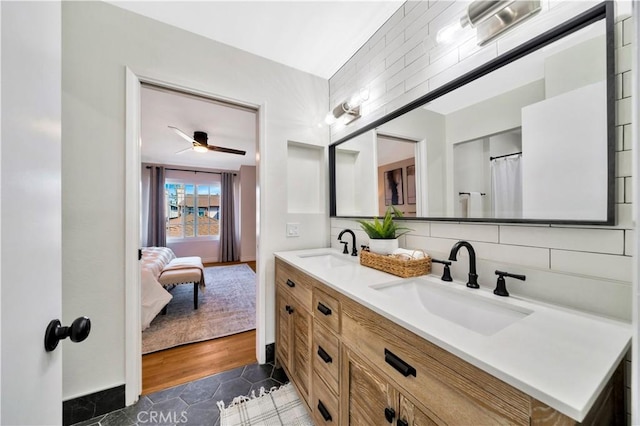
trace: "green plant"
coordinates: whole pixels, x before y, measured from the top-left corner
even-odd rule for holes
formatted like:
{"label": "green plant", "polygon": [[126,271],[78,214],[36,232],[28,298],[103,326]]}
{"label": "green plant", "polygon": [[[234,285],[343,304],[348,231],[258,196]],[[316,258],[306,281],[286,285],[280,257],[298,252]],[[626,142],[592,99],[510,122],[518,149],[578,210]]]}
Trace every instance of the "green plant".
{"label": "green plant", "polygon": [[394,206],[390,206],[386,211],[385,215],[382,221],[377,217],[374,217],[373,221],[357,220],[361,227],[371,239],[394,239],[411,231],[411,229],[401,226],[394,222],[394,216],[398,218],[402,218],[402,212]]}

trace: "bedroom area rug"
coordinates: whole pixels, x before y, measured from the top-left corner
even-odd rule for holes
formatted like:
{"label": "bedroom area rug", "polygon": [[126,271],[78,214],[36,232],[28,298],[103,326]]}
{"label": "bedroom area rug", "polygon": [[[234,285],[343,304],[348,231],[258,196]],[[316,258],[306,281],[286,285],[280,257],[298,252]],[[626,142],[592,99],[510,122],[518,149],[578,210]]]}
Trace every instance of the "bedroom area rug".
{"label": "bedroom area rug", "polygon": [[193,309],[193,285],[187,284],[179,285],[169,292],[174,296],[167,306],[167,314],[155,316],[149,328],[142,332],[142,355],[186,344],[209,340],[255,329],[256,307],[256,274],[246,263],[237,265],[206,267],[205,272],[206,289],[199,291],[199,302],[197,311]]}
{"label": "bedroom area rug", "polygon": [[258,397],[254,394],[250,397],[244,396],[236,397],[230,405],[226,408],[221,400],[218,404],[220,411],[220,426],[275,426],[279,425],[294,426],[312,426],[313,423],[292,384],[288,383],[278,388],[272,388],[269,392],[261,388]]}

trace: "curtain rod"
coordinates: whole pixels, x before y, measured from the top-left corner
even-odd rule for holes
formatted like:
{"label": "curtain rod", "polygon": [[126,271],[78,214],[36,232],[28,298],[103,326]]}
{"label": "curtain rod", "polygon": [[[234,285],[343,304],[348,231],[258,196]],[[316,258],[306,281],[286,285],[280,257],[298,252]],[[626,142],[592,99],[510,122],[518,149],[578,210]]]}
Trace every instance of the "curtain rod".
{"label": "curtain rod", "polygon": [[[176,171],[182,171],[187,172],[200,173],[217,174],[221,175],[223,172],[202,171],[194,170],[182,169],[170,168],[165,168],[165,170]],[[146,166],[147,170],[155,166]],[[238,174],[234,173],[233,172],[233,176],[235,176]]]}
{"label": "curtain rod", "polygon": [[[459,192],[459,196],[464,195],[471,195],[471,193],[469,192]],[[483,193],[480,193],[480,195],[484,196],[487,194]]]}
{"label": "curtain rod", "polygon": [[490,161],[492,161],[496,159],[502,158],[514,155],[520,155],[523,153],[521,152],[513,152],[515,153],[508,154],[492,157],[490,157]]}

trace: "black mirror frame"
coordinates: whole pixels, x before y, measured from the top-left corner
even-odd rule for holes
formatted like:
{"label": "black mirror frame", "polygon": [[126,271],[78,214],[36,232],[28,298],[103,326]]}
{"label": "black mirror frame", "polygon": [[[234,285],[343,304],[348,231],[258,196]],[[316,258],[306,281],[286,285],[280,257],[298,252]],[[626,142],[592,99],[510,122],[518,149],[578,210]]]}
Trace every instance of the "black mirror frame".
{"label": "black mirror frame", "polygon": [[607,219],[603,221],[518,219],[438,217],[407,217],[402,219],[413,220],[470,222],[551,224],[588,225],[615,226],[615,85],[614,30],[614,1],[604,1],[590,9],[509,51],[465,74],[422,96],[389,114],[374,121],[331,144],[329,150],[330,217],[355,218],[355,216],[337,216],[336,194],[335,159],[337,146],[357,136],[367,132],[414,109],[469,83],[568,35],[600,20],[605,19],[606,50],[607,120]]}

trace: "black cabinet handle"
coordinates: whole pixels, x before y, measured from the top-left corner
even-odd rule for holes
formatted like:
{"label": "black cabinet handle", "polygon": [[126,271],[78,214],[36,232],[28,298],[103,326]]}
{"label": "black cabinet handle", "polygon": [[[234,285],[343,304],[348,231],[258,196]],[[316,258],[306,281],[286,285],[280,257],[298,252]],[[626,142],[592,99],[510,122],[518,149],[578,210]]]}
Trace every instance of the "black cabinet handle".
{"label": "black cabinet handle", "polygon": [[286,305],[285,308],[286,311],[291,315],[294,311],[294,310],[290,305]]}
{"label": "black cabinet handle", "polygon": [[331,309],[322,303],[320,302],[318,302],[318,306],[317,307],[318,311],[319,311],[326,316],[332,315],[330,314],[332,313]]}
{"label": "black cabinet handle", "polygon": [[398,419],[397,422],[397,426],[409,426],[407,421],[400,419]]}
{"label": "black cabinet handle", "polygon": [[385,348],[385,362],[392,366],[395,369],[406,377],[410,375],[416,377],[416,372],[415,368],[408,364],[396,355],[392,353],[392,352]]}
{"label": "black cabinet handle", "polygon": [[295,282],[291,281],[293,280],[287,279],[286,284],[290,287],[292,288],[295,287]]}
{"label": "black cabinet handle", "polygon": [[392,423],[394,418],[395,418],[395,410],[392,408],[387,407],[386,409],[385,407],[385,417],[387,421],[387,422]]}
{"label": "black cabinet handle", "polygon": [[318,405],[317,407],[325,421],[330,422],[332,421],[332,417],[326,408],[320,400],[319,399]]}
{"label": "black cabinet handle", "polygon": [[318,346],[318,350],[317,353],[320,358],[326,363],[332,363],[332,357],[320,346]]}

